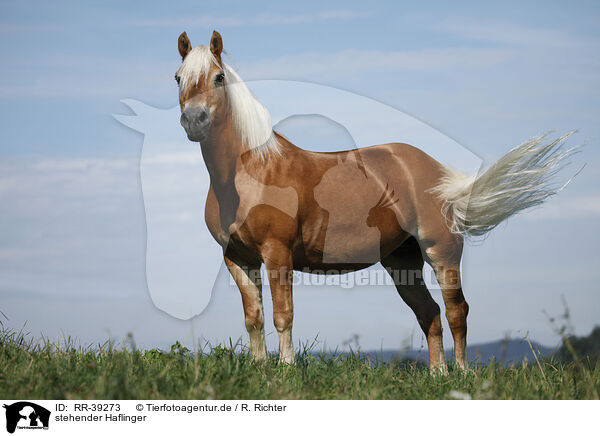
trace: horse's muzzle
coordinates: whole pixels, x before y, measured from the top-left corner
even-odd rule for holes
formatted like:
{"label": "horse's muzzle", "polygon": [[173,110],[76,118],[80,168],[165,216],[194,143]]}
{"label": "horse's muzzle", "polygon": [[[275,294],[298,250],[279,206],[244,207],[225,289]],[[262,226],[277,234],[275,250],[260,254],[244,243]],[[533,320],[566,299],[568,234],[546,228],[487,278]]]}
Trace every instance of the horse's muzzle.
{"label": "horse's muzzle", "polygon": [[182,113],[180,120],[181,125],[185,130],[190,141],[201,141],[207,137],[210,125],[210,117],[208,109],[200,106],[186,108]]}

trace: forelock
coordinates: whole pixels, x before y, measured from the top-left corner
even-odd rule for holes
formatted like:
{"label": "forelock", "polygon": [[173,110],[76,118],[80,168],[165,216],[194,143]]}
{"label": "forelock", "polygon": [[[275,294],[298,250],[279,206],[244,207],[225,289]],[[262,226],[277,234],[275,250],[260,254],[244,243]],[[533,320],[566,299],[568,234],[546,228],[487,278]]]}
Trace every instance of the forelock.
{"label": "forelock", "polygon": [[214,65],[221,69],[217,60],[208,47],[202,45],[195,47],[188,53],[176,74],[180,77],[179,83],[182,91],[196,84],[203,75],[205,82],[208,80],[208,74],[212,65]]}

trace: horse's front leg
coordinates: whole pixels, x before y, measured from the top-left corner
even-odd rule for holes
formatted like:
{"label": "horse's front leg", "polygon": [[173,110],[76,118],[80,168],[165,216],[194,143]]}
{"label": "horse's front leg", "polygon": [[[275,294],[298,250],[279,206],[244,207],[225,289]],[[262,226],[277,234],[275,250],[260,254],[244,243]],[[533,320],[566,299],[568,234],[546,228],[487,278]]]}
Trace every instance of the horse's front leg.
{"label": "horse's front leg", "polygon": [[292,280],[293,268],[291,251],[287,246],[279,241],[269,241],[263,244],[262,255],[268,274],[273,303],[273,314],[274,324],[279,336],[279,350],[280,362],[291,364],[295,362],[295,356],[292,339],[293,308],[292,285]]}
{"label": "horse's front leg", "polygon": [[238,260],[234,260],[226,256],[225,262],[241,293],[244,311],[246,328],[249,334],[250,340],[251,355],[255,359],[264,361],[267,357],[264,328],[264,318],[262,298],[262,288],[260,272],[260,265],[250,266]]}

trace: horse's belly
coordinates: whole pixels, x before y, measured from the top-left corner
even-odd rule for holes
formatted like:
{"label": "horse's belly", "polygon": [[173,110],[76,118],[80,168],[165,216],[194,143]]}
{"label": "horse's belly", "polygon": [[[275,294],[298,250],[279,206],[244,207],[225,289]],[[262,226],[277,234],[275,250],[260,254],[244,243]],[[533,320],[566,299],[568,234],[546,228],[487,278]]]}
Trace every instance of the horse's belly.
{"label": "horse's belly", "polygon": [[320,266],[325,265],[370,265],[378,262],[396,248],[408,237],[408,233],[399,228],[388,227],[382,231],[378,228],[370,226],[359,221],[352,223],[330,223],[322,227],[320,235],[311,238],[310,232],[303,234],[307,237],[303,246],[305,257],[301,262]]}
{"label": "horse's belly", "polygon": [[380,232],[376,229],[367,227],[363,228],[351,228],[342,227],[338,228],[330,228],[325,235],[322,251],[322,262],[326,264],[329,263],[375,263],[379,261],[381,257],[381,237]]}

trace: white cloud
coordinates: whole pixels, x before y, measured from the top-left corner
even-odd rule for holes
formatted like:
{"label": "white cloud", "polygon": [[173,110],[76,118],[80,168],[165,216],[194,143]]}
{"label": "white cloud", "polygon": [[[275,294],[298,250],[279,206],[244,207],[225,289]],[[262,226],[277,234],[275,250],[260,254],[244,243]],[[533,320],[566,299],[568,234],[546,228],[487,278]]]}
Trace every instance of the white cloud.
{"label": "white cloud", "polygon": [[228,16],[204,15],[157,19],[135,20],[128,23],[132,25],[143,27],[174,27],[181,26],[199,28],[206,28],[252,26],[277,25],[284,25],[304,23],[319,21],[347,21],[363,17],[369,14],[362,12],[358,12],[347,10],[332,10],[305,14],[293,14],[287,15],[267,13],[258,14],[253,16],[230,15]]}
{"label": "white cloud", "polygon": [[24,72],[20,72],[16,80],[10,71],[0,71],[0,77],[4,84],[0,85],[0,99],[53,98],[68,98],[87,97],[120,99],[129,96],[147,94],[151,91],[155,96],[156,90],[171,92],[173,96],[173,102],[176,102],[177,90],[173,75],[178,65],[175,61],[171,63],[136,59],[126,60],[101,56],[96,57],[90,56],[85,61],[74,65],[68,61],[37,59],[33,62],[23,61]]}
{"label": "white cloud", "polygon": [[30,168],[35,170],[52,171],[74,171],[89,170],[95,168],[108,169],[123,169],[133,164],[132,160],[120,159],[83,158],[71,158],[67,159],[46,159],[35,162],[30,165]]}
{"label": "white cloud", "polygon": [[64,28],[58,24],[24,24],[6,23],[2,23],[0,26],[0,32],[5,33],[16,33],[45,32],[55,32]]}
{"label": "white cloud", "polygon": [[581,195],[570,197],[564,193],[555,198],[551,199],[542,207],[537,208],[528,213],[523,213],[523,218],[536,221],[545,220],[558,220],[562,221],[567,220],[592,219],[596,219],[600,218],[600,194]]}
{"label": "white cloud", "polygon": [[576,47],[591,44],[599,44],[598,39],[582,38],[568,33],[563,30],[557,30],[553,28],[547,28],[526,26],[504,23],[495,23],[491,22],[487,23],[457,22],[444,22],[446,23],[436,24],[435,30],[446,30],[456,35],[479,41],[484,41],[508,45],[521,46],[542,46],[556,48]]}
{"label": "white cloud", "polygon": [[[94,270],[100,278],[106,274],[105,268],[121,269],[120,265],[131,265],[131,256],[136,250],[135,238],[142,236],[143,228],[139,181],[139,172],[136,159],[57,159],[5,158],[0,167],[0,200],[5,208],[0,220],[7,236],[0,241],[0,256],[3,260],[0,270],[3,286],[10,286],[9,276],[16,271],[26,270],[33,279],[39,273],[51,271],[55,276],[54,284],[47,280],[41,281],[48,287],[60,287],[62,273],[66,270],[71,270],[76,274]],[[122,244],[118,252],[112,251],[120,240]],[[129,237],[123,238],[123,231]]]}
{"label": "white cloud", "polygon": [[503,63],[512,57],[513,53],[511,49],[484,49],[464,47],[454,47],[450,48],[437,48],[409,51],[379,51],[348,49],[333,53],[306,53],[284,56],[273,59],[264,59],[251,63],[242,64],[240,71],[245,79],[265,79],[269,78],[284,79],[307,79],[317,77],[327,77],[330,81],[335,82],[339,79],[353,75],[370,71],[377,75],[402,71],[409,72],[438,71],[444,71],[467,68],[483,68]]}

